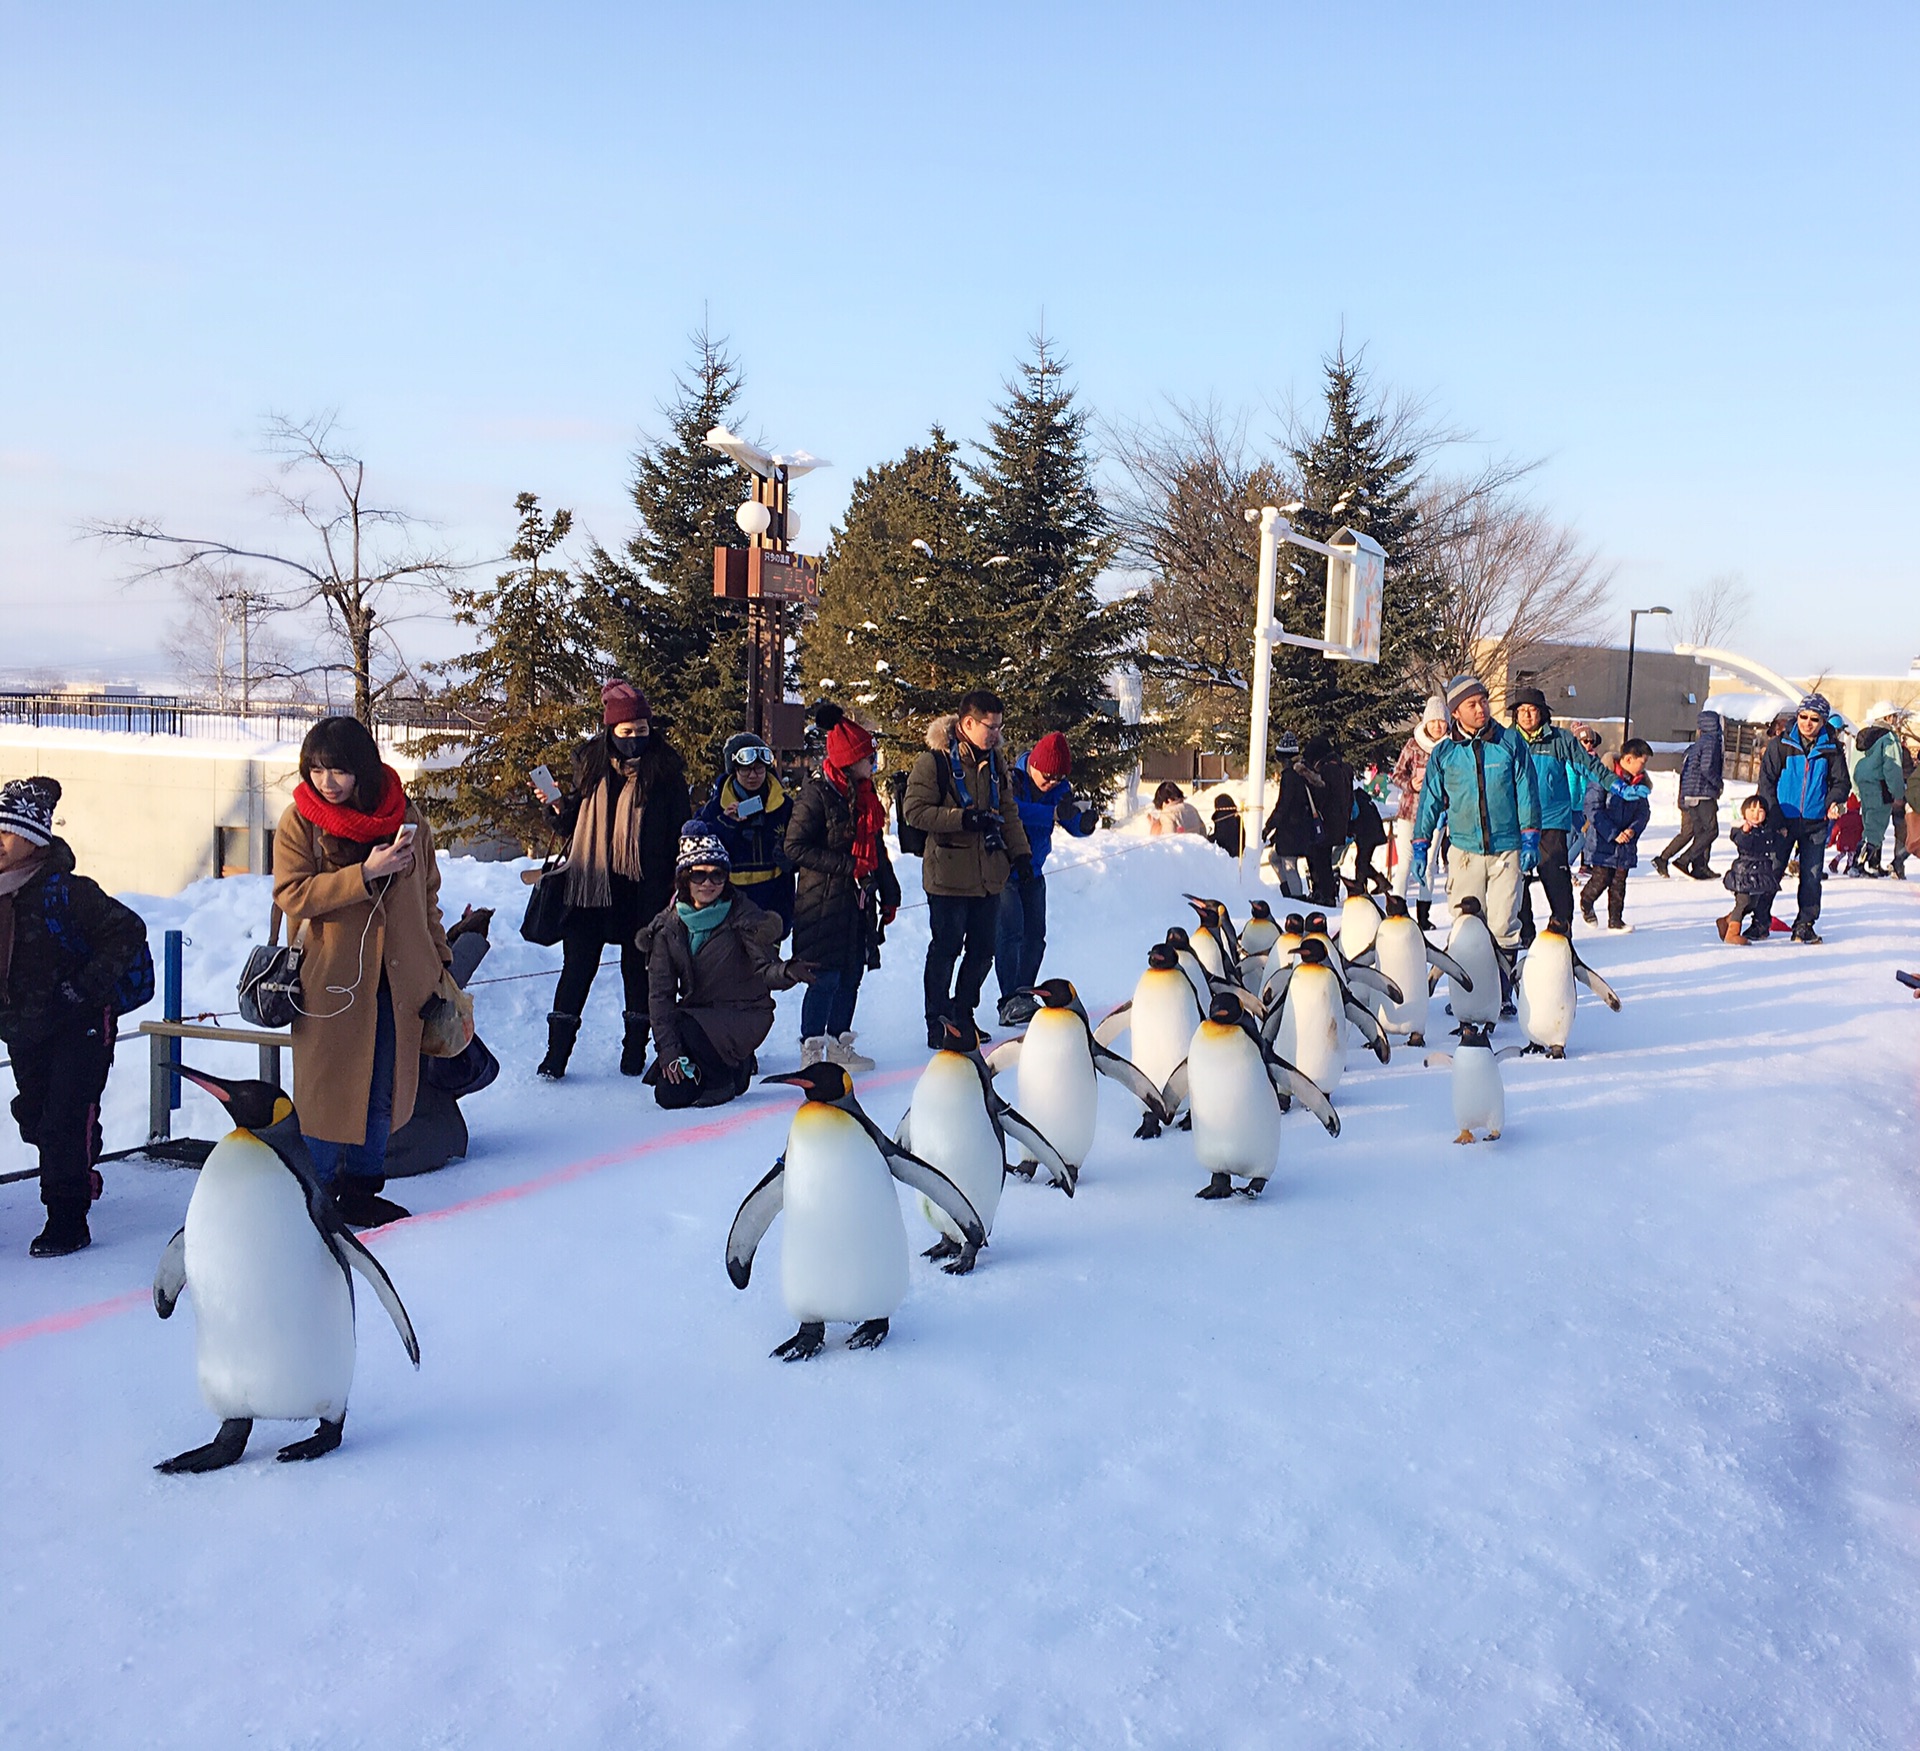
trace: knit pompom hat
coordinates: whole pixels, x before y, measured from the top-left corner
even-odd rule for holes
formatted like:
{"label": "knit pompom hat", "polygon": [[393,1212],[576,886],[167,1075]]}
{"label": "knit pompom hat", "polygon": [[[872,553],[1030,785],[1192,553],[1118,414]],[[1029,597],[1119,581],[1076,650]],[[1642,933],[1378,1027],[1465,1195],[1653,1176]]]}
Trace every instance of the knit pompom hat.
{"label": "knit pompom hat", "polygon": [[722,840],[710,825],[698,819],[686,821],[681,829],[675,873],[683,874],[695,867],[715,867],[730,869],[730,856]]}
{"label": "knit pompom hat", "polygon": [[42,847],[51,842],[53,812],[62,795],[62,788],[58,780],[45,776],[34,776],[8,782],[0,788],[0,831],[12,833]]}
{"label": "knit pompom hat", "polygon": [[651,720],[652,713],[645,695],[630,682],[621,677],[613,677],[602,683],[603,725],[609,728],[621,723]]}
{"label": "knit pompom hat", "polygon": [[1276,744],[1275,751],[1278,755],[1292,757],[1300,754],[1300,746],[1297,736],[1291,731],[1283,731]]}
{"label": "knit pompom hat", "polygon": [[1072,767],[1072,758],[1070,748],[1063,734],[1055,730],[1044,735],[1034,744],[1028,759],[1029,771],[1036,769],[1058,777],[1069,777]]}

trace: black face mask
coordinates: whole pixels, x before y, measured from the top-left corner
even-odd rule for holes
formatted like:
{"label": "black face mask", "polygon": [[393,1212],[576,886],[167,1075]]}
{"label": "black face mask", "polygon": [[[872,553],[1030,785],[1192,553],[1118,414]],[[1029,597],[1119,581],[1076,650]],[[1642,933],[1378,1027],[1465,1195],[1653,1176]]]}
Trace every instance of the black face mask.
{"label": "black face mask", "polygon": [[645,730],[635,733],[622,734],[617,731],[611,734],[610,739],[614,755],[623,760],[633,760],[646,747],[648,736]]}

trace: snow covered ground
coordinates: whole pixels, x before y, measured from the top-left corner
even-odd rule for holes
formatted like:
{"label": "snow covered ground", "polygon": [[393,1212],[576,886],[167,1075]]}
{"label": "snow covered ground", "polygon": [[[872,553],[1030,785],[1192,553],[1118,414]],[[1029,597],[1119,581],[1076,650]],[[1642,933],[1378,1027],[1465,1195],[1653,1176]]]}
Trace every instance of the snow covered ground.
{"label": "snow covered ground", "polygon": [[[1013,1183],[978,1273],[958,1281],[921,1262],[885,1347],[784,1367],[766,1355],[790,1330],[770,1252],[746,1294],[730,1288],[721,1255],[733,1209],[781,1147],[792,1091],[759,1087],[738,1106],[670,1123],[615,1069],[617,992],[604,974],[571,1076],[557,1087],[531,1077],[551,987],[541,978],[485,986],[479,1020],[507,1070],[469,1109],[474,1156],[396,1190],[420,1216],[373,1237],[421,1332],[420,1373],[369,1305],[345,1447],[314,1466],[276,1466],[269,1424],[244,1465],[210,1478],[161,1479],[151,1463],[212,1433],[194,1386],[189,1313],[160,1325],[144,1288],[193,1186],[187,1171],[112,1167],[91,1251],[60,1263],[25,1258],[40,1215],[30,1184],[0,1189],[0,1740],[9,1746],[1012,1745],[1771,1747],[1911,1745],[1920,1733],[1920,1285],[1914,1137],[1920,1011],[1890,972],[1920,962],[1920,884],[1833,883],[1822,948],[1725,949],[1708,929],[1723,890],[1641,873],[1630,889],[1631,935],[1583,939],[1626,1003],[1617,1017],[1584,999],[1568,1062],[1508,1065],[1509,1130],[1497,1146],[1453,1147],[1446,1073],[1352,1056],[1337,1141],[1299,1115],[1267,1197],[1205,1205],[1185,1137],[1140,1143],[1112,1085],[1078,1199]],[[1075,978],[1094,1012],[1124,997],[1185,889],[1237,896],[1230,865],[1206,844],[1115,836],[1068,844],[1051,872],[1052,970]],[[868,1109],[890,1126],[923,1059],[916,1002],[925,913],[909,911],[861,1005]],[[142,906],[154,927],[188,931],[188,1009],[227,1009],[246,934],[264,935],[264,884],[234,879]],[[450,863],[445,897],[503,907],[489,979],[553,965],[512,931],[525,892],[507,867]],[[145,1054],[126,1047],[109,1097],[108,1147],[144,1134]],[[785,997],[767,1068],[794,1062],[795,999]],[[214,1110],[190,1093],[181,1130],[213,1136]]]}

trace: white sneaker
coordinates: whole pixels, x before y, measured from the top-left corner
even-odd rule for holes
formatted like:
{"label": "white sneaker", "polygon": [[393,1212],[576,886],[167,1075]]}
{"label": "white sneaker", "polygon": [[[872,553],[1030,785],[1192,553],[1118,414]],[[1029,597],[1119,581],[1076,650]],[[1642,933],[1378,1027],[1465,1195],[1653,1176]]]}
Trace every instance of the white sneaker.
{"label": "white sneaker", "polygon": [[815,1036],[803,1039],[802,1046],[801,1069],[811,1068],[818,1065],[827,1059],[829,1048],[829,1042],[825,1036]]}
{"label": "white sneaker", "polygon": [[826,1046],[827,1061],[838,1064],[850,1073],[872,1071],[877,1062],[855,1051],[856,1033],[849,1031],[828,1042]]}

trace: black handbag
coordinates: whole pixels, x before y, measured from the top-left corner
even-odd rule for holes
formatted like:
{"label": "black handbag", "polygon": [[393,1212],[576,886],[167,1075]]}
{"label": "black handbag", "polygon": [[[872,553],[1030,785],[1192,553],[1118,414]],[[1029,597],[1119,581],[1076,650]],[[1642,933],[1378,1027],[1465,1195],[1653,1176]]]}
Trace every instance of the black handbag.
{"label": "black handbag", "polygon": [[300,1010],[300,973],[305,951],[295,940],[281,946],[278,941],[282,912],[276,903],[272,908],[268,943],[251,949],[238,982],[238,1008],[243,1019],[252,1026],[273,1030],[290,1026]]}
{"label": "black handbag", "polygon": [[550,852],[533,884],[520,930],[523,940],[538,946],[553,946],[561,942],[569,909],[566,897],[568,871],[561,853],[556,850]]}

